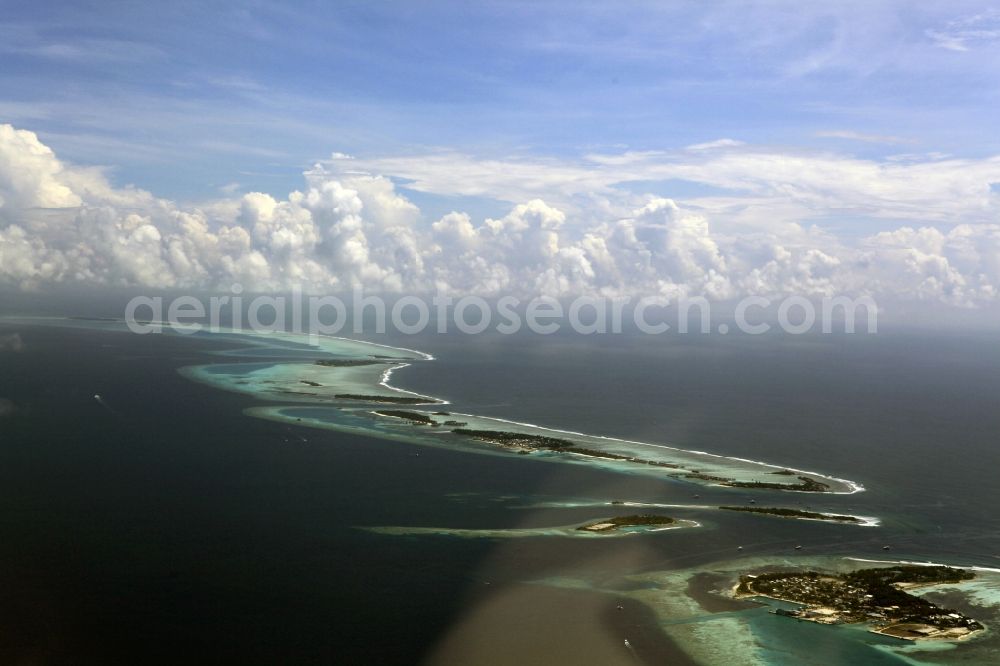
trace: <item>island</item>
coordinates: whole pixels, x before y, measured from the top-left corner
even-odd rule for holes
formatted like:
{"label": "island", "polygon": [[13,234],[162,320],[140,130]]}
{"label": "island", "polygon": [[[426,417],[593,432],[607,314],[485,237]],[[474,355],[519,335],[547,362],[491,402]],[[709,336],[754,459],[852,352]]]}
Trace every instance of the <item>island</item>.
{"label": "island", "polygon": [[[806,476],[798,476],[799,484],[789,484],[760,481],[739,481],[722,477],[704,474],[699,472],[693,472],[685,475],[689,478],[714,482],[724,486],[731,487],[761,489],[773,489],[806,492],[825,492],[829,490],[829,485]],[[772,473],[785,475],[786,469],[779,472]]]}
{"label": "island", "polygon": [[576,530],[592,532],[607,532],[626,527],[661,527],[675,524],[677,521],[671,517],[652,515],[631,515],[616,517],[578,527]]}
{"label": "island", "polygon": [[635,463],[674,469],[680,469],[678,465],[659,461],[645,460],[639,458],[581,447],[570,440],[546,436],[504,431],[480,430],[457,428],[451,432],[486,442],[517,450],[522,453],[528,453],[539,450],[546,450],[614,460],[620,460]]}
{"label": "island", "polygon": [[981,623],[958,612],[941,608],[921,597],[908,593],[906,589],[966,581],[975,578],[974,572],[945,566],[898,565],[889,567],[869,568],[841,574],[823,573],[815,571],[762,573],[757,575],[742,575],[733,593],[737,597],[765,597],[802,605],[796,610],[775,609],[776,614],[823,624],[869,623],[872,632],[907,640],[932,639],[961,639],[985,628]]}
{"label": "island", "polygon": [[423,413],[400,410],[376,410],[374,413],[379,415],[407,420],[420,425],[439,425],[433,419]]}
{"label": "island", "polygon": [[[509,431],[482,430],[463,428],[455,428],[450,432],[511,449],[523,454],[543,450],[614,460],[678,470],[684,470],[683,466],[662,461],[652,460],[582,447],[567,439]],[[797,475],[798,483],[784,483],[753,480],[747,481],[706,474],[698,470],[692,470],[682,475],[686,478],[711,482],[728,487],[754,489],[770,489],[805,492],[827,492],[831,490],[829,485],[804,475]],[[784,469],[770,473],[787,476],[797,474]]]}
{"label": "island", "polygon": [[718,508],[723,510],[745,512],[791,518],[829,521],[838,522],[862,523],[865,521],[855,516],[822,513],[789,508],[777,507],[758,507],[736,506],[719,506]]}
{"label": "island", "polygon": [[352,400],[377,403],[406,404],[419,404],[438,403],[442,401],[433,398],[419,397],[394,396],[376,395],[354,394],[335,394],[335,399]]}
{"label": "island", "polygon": [[582,525],[568,525],[508,528],[469,528],[410,526],[358,526],[359,529],[379,534],[400,536],[431,535],[478,539],[497,539],[551,537],[587,539],[591,538],[606,539],[635,537],[662,531],[700,527],[699,522],[654,515],[631,515],[598,520]]}
{"label": "island", "polygon": [[372,365],[384,365],[388,362],[384,360],[364,359],[320,359],[315,361],[315,365],[327,367],[352,367]]}

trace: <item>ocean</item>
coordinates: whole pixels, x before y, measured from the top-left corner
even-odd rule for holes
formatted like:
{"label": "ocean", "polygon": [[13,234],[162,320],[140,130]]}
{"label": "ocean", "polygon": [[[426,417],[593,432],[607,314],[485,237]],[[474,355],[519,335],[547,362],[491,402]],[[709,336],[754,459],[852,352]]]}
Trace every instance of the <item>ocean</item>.
{"label": "ocean", "polygon": [[[752,565],[793,566],[855,558],[927,561],[990,568],[999,567],[1000,351],[986,333],[893,329],[873,335],[762,336],[680,335],[468,335],[372,336],[373,341],[423,350],[436,358],[394,372],[393,386],[450,400],[449,409],[581,432],[660,443],[820,472],[862,483],[866,491],[842,496],[719,488],[512,455],[482,455],[265,421],[242,413],[264,402],[189,381],[177,372],[180,367],[221,362],[217,352],[233,344],[169,335],[147,336],[18,324],[0,326],[0,334],[18,332],[24,350],[0,352],[0,396],[15,407],[0,423],[0,663],[158,663],[239,661],[243,663],[741,663],[995,663],[999,658],[995,631],[946,650],[899,652],[900,642],[850,627],[824,627],[782,618],[742,602],[734,607],[713,591],[719,577]],[[702,527],[610,539],[506,538],[381,534],[358,528],[397,526],[496,530],[573,524],[608,514],[593,503],[614,500],[671,504],[739,504],[755,502],[880,517],[876,529],[684,508],[665,512],[700,522]],[[988,626],[1000,626],[997,609],[969,607]]]}

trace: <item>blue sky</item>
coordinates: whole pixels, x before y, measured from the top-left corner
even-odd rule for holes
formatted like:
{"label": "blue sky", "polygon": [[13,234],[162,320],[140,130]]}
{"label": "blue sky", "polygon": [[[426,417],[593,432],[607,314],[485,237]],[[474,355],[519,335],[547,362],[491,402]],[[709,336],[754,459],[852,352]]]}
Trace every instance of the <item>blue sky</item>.
{"label": "blue sky", "polygon": [[279,195],[301,184],[301,170],[335,150],[369,158],[447,148],[485,157],[524,155],[555,157],[616,150],[667,150],[726,137],[750,143],[878,156],[904,152],[934,152],[973,157],[1000,152],[997,129],[999,14],[983,2],[537,3],[377,3],[365,2],[141,3],[104,1],[91,3],[6,2],[0,36],[0,119],[34,131],[65,160],[115,167],[112,178],[182,200],[210,197],[229,182]]}
{"label": "blue sky", "polygon": [[382,290],[697,295],[726,299],[749,294],[874,294],[970,307],[1000,304],[1000,11],[983,1],[909,2],[900,1],[770,2],[341,2],[5,3],[0,26],[0,282],[27,288],[72,281],[104,284],[215,287],[239,280],[267,291],[304,283],[317,291],[363,285]]}

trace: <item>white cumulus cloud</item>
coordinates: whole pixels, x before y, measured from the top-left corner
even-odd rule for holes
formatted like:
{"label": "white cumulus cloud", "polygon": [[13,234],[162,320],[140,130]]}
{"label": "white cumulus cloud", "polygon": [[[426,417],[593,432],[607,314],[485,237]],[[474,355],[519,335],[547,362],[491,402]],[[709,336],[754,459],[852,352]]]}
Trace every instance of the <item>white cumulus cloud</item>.
{"label": "white cumulus cloud", "polygon": [[[876,295],[970,306],[996,303],[1000,286],[1000,224],[996,224],[996,196],[988,183],[1000,181],[997,159],[878,163],[829,154],[810,155],[764,152],[730,141],[676,154],[646,153],[588,157],[583,163],[544,161],[515,162],[430,159],[421,165],[414,157],[363,162],[344,156],[331,162],[305,172],[302,189],[281,197],[255,191],[203,205],[182,206],[137,189],[112,187],[100,170],[65,164],[32,133],[5,125],[0,126],[0,285],[28,290],[69,283],[155,288],[226,289],[237,281],[249,290],[274,291],[299,286],[310,292],[335,292],[360,287],[372,292],[538,295],[699,296],[722,300],[748,295]],[[525,194],[503,216],[478,220],[459,210],[430,220],[387,176],[410,178],[417,189],[445,194],[497,192],[496,199]],[[680,200],[625,191],[617,183],[654,178],[682,178],[731,190],[735,194]],[[813,221],[837,211],[914,221],[888,231],[839,237]]]}

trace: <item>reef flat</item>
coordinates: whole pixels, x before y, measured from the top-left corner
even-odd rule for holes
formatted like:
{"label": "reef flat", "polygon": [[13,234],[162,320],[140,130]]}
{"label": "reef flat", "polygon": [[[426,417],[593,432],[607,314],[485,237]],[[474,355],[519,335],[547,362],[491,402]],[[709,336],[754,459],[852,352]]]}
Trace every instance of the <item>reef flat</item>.
{"label": "reef flat", "polygon": [[676,519],[665,516],[648,516],[626,516],[596,519],[583,524],[546,527],[477,529],[461,528],[411,526],[380,526],[359,528],[373,533],[396,536],[447,536],[463,538],[488,539],[503,539],[532,537],[599,538],[618,537],[671,530],[701,527],[697,521]]}

